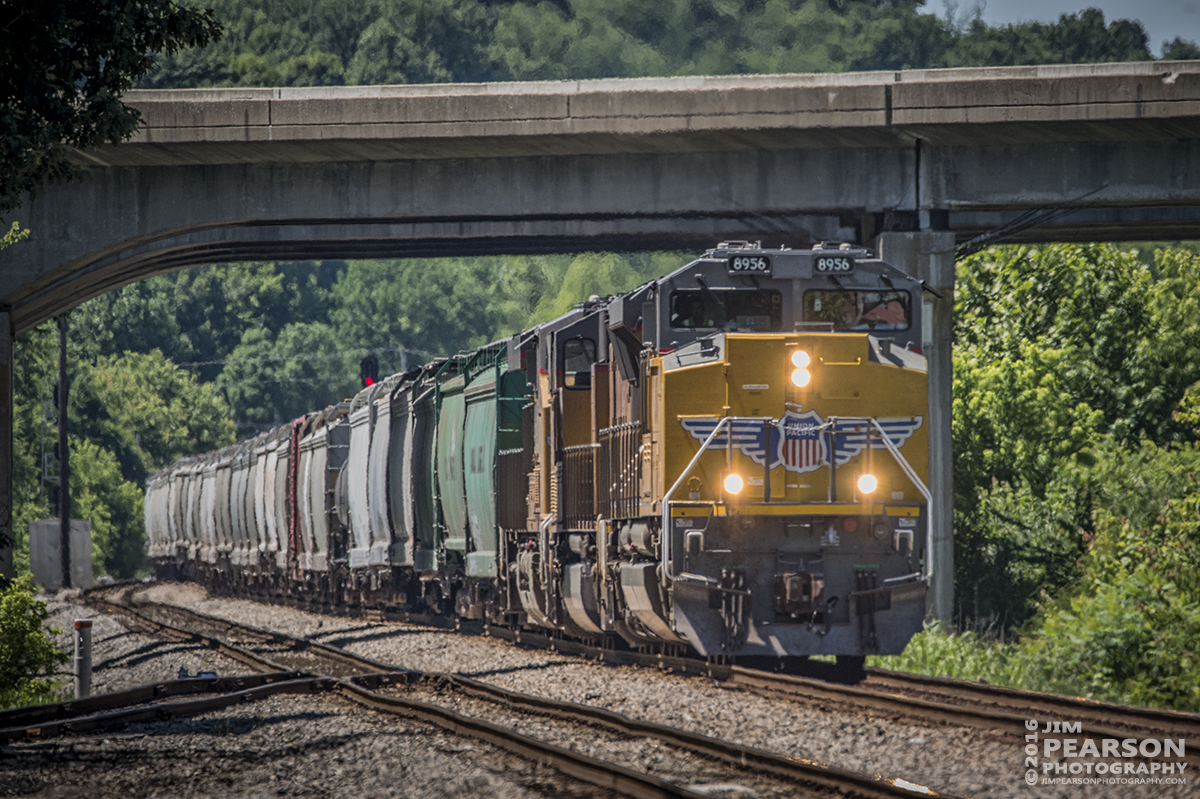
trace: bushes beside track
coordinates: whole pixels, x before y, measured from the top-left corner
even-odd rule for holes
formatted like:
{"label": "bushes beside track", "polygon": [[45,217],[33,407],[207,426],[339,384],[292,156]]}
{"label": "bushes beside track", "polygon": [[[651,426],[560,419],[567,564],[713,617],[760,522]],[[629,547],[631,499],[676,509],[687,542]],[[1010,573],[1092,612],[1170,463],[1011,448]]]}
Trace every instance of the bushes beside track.
{"label": "bushes beside track", "polygon": [[902,657],[877,659],[880,666],[1182,710],[1200,711],[1200,579],[1194,565],[1200,561],[1200,312],[1200,258],[1187,249],[1123,250],[1112,245],[996,248],[959,264],[955,359],[955,511],[957,624],[952,632],[932,627],[917,637]]}

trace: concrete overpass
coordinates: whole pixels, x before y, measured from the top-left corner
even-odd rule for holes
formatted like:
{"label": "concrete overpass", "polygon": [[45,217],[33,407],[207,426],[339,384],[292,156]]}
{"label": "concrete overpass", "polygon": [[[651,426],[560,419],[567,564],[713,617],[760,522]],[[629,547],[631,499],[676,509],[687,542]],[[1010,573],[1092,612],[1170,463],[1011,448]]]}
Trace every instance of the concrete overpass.
{"label": "concrete overpass", "polygon": [[[133,92],[126,99],[143,112],[144,126],[130,143],[74,155],[92,167],[89,181],[48,188],[14,217],[33,232],[29,241],[5,252],[0,291],[0,333],[19,334],[97,294],[159,272],[220,261],[708,247],[718,239],[743,238],[802,246],[816,239],[876,241],[886,256],[939,289],[932,378],[938,417],[934,483],[946,487],[939,504],[949,538],[949,336],[955,245],[1007,224],[1012,241],[1196,237],[1200,218],[1200,62],[1154,63],[811,75],[621,80],[548,83],[294,89],[233,89]],[[11,339],[0,340],[0,373],[11,360]],[[0,471],[6,463],[11,433],[0,430]],[[0,386],[11,408],[11,379]]]}
{"label": "concrete overpass", "polygon": [[130,143],[75,155],[93,170],[89,181],[50,188],[15,216],[34,233],[28,242],[4,254],[0,304],[11,308],[17,334],[96,294],[156,272],[212,261],[681,247],[694,250],[729,236],[803,245],[810,239],[869,239],[884,230],[952,230],[960,242],[1035,209],[1067,204],[1071,213],[1021,235],[1029,239],[1171,238],[1191,235],[1200,213],[1200,62],[1130,64],[748,77],[684,78],[547,83],[283,89],[231,89],[131,92],[127,99],[144,114],[143,128]]}

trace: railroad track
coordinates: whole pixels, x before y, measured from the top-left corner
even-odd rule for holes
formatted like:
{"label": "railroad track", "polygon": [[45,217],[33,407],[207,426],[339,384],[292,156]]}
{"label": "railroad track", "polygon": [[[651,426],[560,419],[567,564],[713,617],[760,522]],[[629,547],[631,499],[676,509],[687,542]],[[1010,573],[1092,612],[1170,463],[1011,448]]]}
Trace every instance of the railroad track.
{"label": "railroad track", "polygon": [[[727,688],[808,703],[835,703],[892,717],[901,716],[919,721],[970,727],[1021,740],[1030,732],[1025,723],[1036,720],[1041,738],[1081,737],[1127,739],[1185,738],[1185,761],[1200,767],[1200,714],[1116,704],[1056,694],[1015,689],[974,682],[868,668],[863,682],[851,685],[816,678],[784,674],[732,665],[712,664],[695,659],[625,651],[615,652],[533,633],[491,627],[485,632],[523,646],[537,646],[617,664],[664,668],[683,673],[701,673],[716,679]],[[1044,732],[1044,724],[1058,722],[1080,725],[1074,733]]]}
{"label": "railroad track", "polygon": [[[1076,697],[1007,688],[969,681],[933,677],[869,668],[862,683],[848,685],[812,678],[702,661],[694,658],[633,651],[607,649],[531,631],[469,623],[450,624],[445,618],[403,613],[375,613],[372,618],[488,635],[525,647],[542,648],[617,665],[634,665],[709,676],[728,688],[806,703],[834,703],[894,718],[898,716],[922,722],[970,727],[1003,737],[1021,740],[1030,732],[1025,723],[1036,721],[1042,738],[1146,739],[1185,739],[1185,761],[1200,768],[1200,714],[1106,703]],[[1044,726],[1056,722],[1079,726],[1071,733],[1045,732]],[[322,612],[319,608],[307,607],[310,612]]]}
{"label": "railroad track", "polygon": [[[630,796],[702,797],[714,785],[738,785],[757,796],[836,795],[883,797],[934,795],[928,788],[901,780],[888,780],[784,756],[661,725],[639,721],[603,709],[526,695],[456,675],[405,671],[319,642],[241,625],[172,605],[142,605],[138,608],[94,594],[87,599],[92,605],[128,616],[136,626],[159,629],[163,635],[197,638],[262,670],[290,674],[303,670],[311,682],[303,689],[298,679],[276,690],[332,690],[364,706],[418,720],[497,745],[502,749],[555,767],[567,775]],[[538,728],[536,737],[516,732],[516,728]],[[649,760],[654,774],[636,766]],[[587,747],[603,758],[576,751]]]}
{"label": "railroad track", "polygon": [[[809,678],[777,674],[733,666],[724,682],[728,687],[807,702],[834,702],[886,714],[899,714],[928,721],[972,727],[1022,739],[1031,732],[1026,722],[1036,722],[1041,738],[1146,739],[1185,738],[1185,761],[1200,765],[1200,714],[1105,703],[1076,697],[1006,688],[945,678],[936,678],[868,668],[866,679],[858,685],[839,685]],[[1055,731],[1052,724],[1070,724],[1072,732]]]}

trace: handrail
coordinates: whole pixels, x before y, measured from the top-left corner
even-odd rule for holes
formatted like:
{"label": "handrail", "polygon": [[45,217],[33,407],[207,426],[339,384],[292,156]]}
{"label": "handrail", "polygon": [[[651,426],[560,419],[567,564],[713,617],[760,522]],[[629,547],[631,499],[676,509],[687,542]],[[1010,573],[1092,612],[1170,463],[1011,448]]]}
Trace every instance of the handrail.
{"label": "handrail", "polygon": [[676,579],[671,572],[672,568],[670,548],[671,531],[670,524],[670,498],[686,478],[723,427],[734,421],[778,422],[772,417],[737,417],[727,416],[721,418],[716,426],[706,439],[672,486],[663,496],[662,505],[662,518],[660,530],[660,545],[663,579],[664,584]]}
{"label": "handrail", "polygon": [[934,512],[934,505],[930,491],[890,439],[877,420],[872,417],[869,422],[880,432],[881,440],[905,473],[922,494],[926,501],[926,552],[923,580],[930,581],[934,572],[934,551],[932,538],[933,530],[932,520]]}
{"label": "handrail", "polygon": [[[875,417],[836,417],[828,420],[825,424],[837,434],[839,425],[846,422],[865,423],[878,431],[881,440],[906,475],[913,483],[926,501],[926,554],[924,567],[920,574],[922,580],[929,581],[934,573],[933,527],[932,520],[934,510],[931,492],[891,440]],[[663,583],[667,584],[674,580],[671,557],[670,498],[688,476],[701,457],[724,427],[735,421],[769,422],[777,425],[782,421],[769,417],[728,417],[722,417],[676,480],[663,496],[660,535],[660,550],[663,569]],[[830,457],[836,460],[836,451]]]}
{"label": "handrail", "polygon": [[835,433],[838,432],[837,425],[848,422],[853,424],[862,423],[872,426],[879,432],[880,439],[905,474],[915,485],[926,501],[926,549],[925,566],[919,574],[924,581],[930,580],[933,574],[933,546],[932,535],[933,531],[932,518],[934,511],[932,496],[930,491],[898,449],[875,417],[831,417],[827,424],[833,425]]}

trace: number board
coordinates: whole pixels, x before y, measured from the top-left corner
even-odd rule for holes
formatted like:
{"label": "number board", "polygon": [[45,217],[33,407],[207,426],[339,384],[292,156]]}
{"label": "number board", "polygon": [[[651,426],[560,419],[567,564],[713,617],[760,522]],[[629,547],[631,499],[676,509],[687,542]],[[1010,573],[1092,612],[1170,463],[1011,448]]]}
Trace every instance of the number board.
{"label": "number board", "polygon": [[763,256],[734,256],[729,258],[727,268],[729,273],[742,274],[769,274],[771,270],[770,258]]}
{"label": "number board", "polygon": [[821,255],[819,256],[814,256],[814,271],[818,273],[848,273],[854,271],[854,261],[852,257],[841,255]]}

